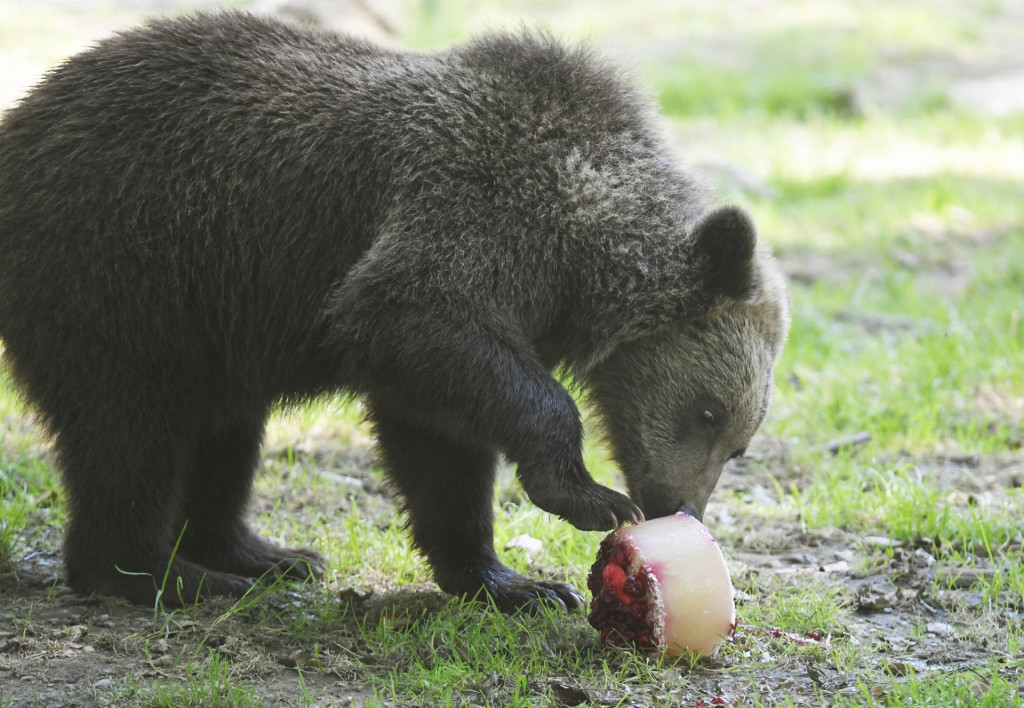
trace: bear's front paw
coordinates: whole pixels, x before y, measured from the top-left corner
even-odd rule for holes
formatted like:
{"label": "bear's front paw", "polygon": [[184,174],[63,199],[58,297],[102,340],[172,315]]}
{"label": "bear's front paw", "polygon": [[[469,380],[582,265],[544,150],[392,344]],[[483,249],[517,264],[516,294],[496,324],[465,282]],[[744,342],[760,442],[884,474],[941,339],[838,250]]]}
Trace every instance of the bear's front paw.
{"label": "bear's front paw", "polygon": [[564,519],[580,530],[591,531],[609,531],[624,523],[636,523],[642,521],[644,517],[639,507],[624,495],[594,482],[581,461],[574,464],[570,474],[540,474],[535,470],[519,465],[519,476],[525,492],[532,502],[539,507]]}
{"label": "bear's front paw", "polygon": [[589,531],[609,531],[625,523],[638,523],[644,520],[643,512],[625,495],[595,483],[592,487],[587,489],[578,497],[568,499],[566,510],[554,512],[580,530]]}

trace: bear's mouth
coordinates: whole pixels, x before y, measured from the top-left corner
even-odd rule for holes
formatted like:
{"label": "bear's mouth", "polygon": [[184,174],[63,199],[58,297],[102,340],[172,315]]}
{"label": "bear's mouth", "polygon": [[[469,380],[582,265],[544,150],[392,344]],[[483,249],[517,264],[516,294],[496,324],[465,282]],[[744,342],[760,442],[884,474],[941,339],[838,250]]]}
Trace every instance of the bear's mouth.
{"label": "bear's mouth", "polygon": [[670,516],[679,513],[685,513],[699,521],[703,521],[703,514],[712,490],[708,490],[707,498],[700,499],[702,489],[693,489],[697,485],[690,484],[674,485],[659,481],[669,477],[671,470],[654,465],[646,465],[642,471],[641,482],[636,489],[630,489],[629,496],[640,508],[647,520]]}

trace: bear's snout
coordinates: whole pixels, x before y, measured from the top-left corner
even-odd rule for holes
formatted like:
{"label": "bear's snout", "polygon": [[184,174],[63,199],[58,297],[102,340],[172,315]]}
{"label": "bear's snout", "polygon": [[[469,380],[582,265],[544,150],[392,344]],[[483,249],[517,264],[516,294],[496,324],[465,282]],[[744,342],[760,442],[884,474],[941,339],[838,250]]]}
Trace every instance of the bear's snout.
{"label": "bear's snout", "polygon": [[691,506],[684,504],[677,508],[675,513],[680,513],[688,515],[694,518],[699,521],[702,521],[702,512],[697,510]]}
{"label": "bear's snout", "polygon": [[637,501],[646,519],[660,518],[680,513],[688,514],[698,520],[702,519],[703,511],[689,499],[660,490],[656,493],[652,493],[652,490],[645,490]]}

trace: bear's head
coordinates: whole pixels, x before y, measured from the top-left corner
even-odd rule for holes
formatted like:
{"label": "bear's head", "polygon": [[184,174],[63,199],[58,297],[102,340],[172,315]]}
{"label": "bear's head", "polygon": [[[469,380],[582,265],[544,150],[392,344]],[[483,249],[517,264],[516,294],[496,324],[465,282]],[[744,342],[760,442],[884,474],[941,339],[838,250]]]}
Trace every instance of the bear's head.
{"label": "bear's head", "polygon": [[588,375],[592,398],[603,416],[607,435],[633,498],[648,519],[684,511],[700,519],[727,460],[742,455],[769,408],[773,385],[773,369],[787,335],[790,322],[789,301],[783,278],[769,251],[758,243],[754,226],[743,210],[728,206],[711,210],[690,229],[686,239],[685,275],[701,298],[699,308],[648,333],[619,343]]}

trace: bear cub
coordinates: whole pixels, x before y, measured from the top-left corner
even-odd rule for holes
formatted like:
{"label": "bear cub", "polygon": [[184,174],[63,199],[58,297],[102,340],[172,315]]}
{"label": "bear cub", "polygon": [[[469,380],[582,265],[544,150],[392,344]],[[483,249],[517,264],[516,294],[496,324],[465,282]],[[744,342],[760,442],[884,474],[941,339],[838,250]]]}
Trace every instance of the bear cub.
{"label": "bear cub", "polygon": [[[583,601],[573,587],[517,575],[499,562],[493,547],[492,496],[497,455],[509,458],[531,502],[583,530],[596,530],[683,510],[700,517],[727,459],[741,453],[768,410],[774,366],[789,327],[788,300],[781,274],[742,209],[719,205],[675,159],[645,93],[593,52],[529,33],[488,35],[466,45],[430,53],[383,49],[361,41],[231,12],[158,20],[100,43],[51,71],[0,123],[0,333],[11,374],[52,435],[70,513],[63,550],[69,586],[150,604],[168,566],[180,600],[244,593],[263,574],[319,575],[323,562],[313,550],[277,548],[246,527],[245,508],[269,411],[342,390],[364,398],[386,471],[405,503],[414,540],[444,592],[469,595],[485,592],[506,611],[539,601],[572,608]],[[629,497],[595,483],[582,462],[580,412],[552,370],[559,366],[589,394],[626,479]]]}

